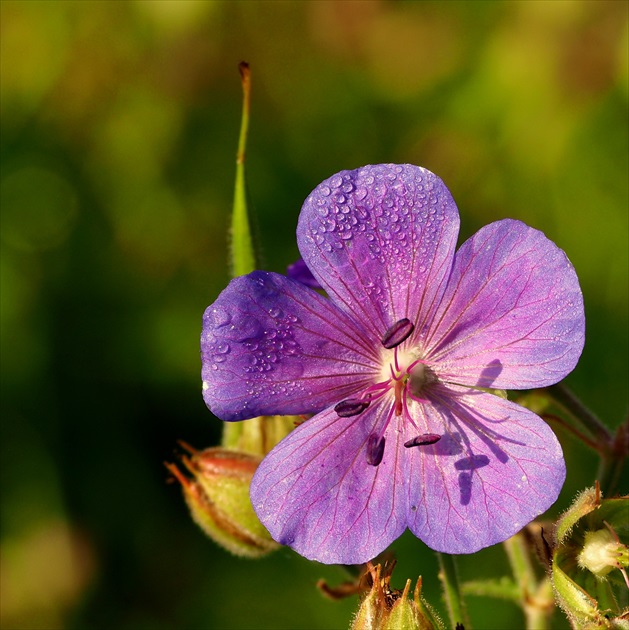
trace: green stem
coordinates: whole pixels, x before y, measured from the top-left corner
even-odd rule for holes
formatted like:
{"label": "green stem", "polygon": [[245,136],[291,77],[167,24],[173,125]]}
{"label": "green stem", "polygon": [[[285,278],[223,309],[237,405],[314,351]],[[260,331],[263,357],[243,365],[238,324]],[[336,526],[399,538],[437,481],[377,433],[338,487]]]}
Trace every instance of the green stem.
{"label": "green stem", "polygon": [[550,619],[554,608],[552,590],[548,593],[549,584],[544,581],[539,585],[531,560],[530,548],[523,534],[519,532],[503,543],[511,566],[515,581],[519,589],[519,603],[525,615],[527,630],[544,630],[549,627]]}
{"label": "green stem", "polygon": [[553,399],[572,416],[581,423],[581,425],[591,433],[603,447],[608,449],[613,439],[612,435],[608,428],[601,422],[599,418],[588,409],[572,392],[567,386],[560,382],[547,388],[546,389]]}
{"label": "green stem", "polygon": [[550,621],[555,608],[555,601],[551,580],[546,576],[539,585],[531,603],[525,608],[526,624],[527,630],[547,630],[550,626]]}
{"label": "green stem", "polygon": [[520,532],[503,542],[503,544],[509,560],[516,584],[520,587],[521,599],[524,602],[529,595],[535,590],[537,583],[536,577],[531,560],[529,550],[526,541]]}
{"label": "green stem", "polygon": [[454,630],[460,623],[467,630],[471,629],[469,619],[462,594],[458,576],[455,558],[451,555],[447,554],[437,553],[440,568],[439,577],[442,583],[443,589],[443,594],[451,625]]}
{"label": "green stem", "polygon": [[598,443],[589,437],[572,424],[559,416],[559,415],[547,413],[542,413],[541,418],[550,423],[555,423],[559,425],[593,450],[601,455],[604,450]]}
{"label": "green stem", "polygon": [[245,168],[246,146],[249,123],[251,83],[249,65],[245,62],[241,62],[239,68],[241,76],[243,93],[243,107],[236,165],[236,175],[233,210],[231,228],[231,265],[232,277],[248,274],[256,268],[256,263],[246,198]]}
{"label": "green stem", "polygon": [[620,482],[623,476],[623,468],[626,462],[624,457],[620,457],[614,453],[607,455],[602,455],[599,465],[596,478],[599,482],[600,487],[604,496],[610,497],[617,494]]}

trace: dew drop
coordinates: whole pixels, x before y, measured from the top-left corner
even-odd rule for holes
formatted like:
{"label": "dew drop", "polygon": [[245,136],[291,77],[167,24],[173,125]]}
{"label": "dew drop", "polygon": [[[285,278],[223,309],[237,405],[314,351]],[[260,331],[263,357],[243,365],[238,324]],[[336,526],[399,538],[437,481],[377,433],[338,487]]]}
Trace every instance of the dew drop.
{"label": "dew drop", "polygon": [[357,187],[355,194],[355,198],[360,201],[362,201],[367,195],[367,189],[363,187],[359,187],[358,189]]}
{"label": "dew drop", "polygon": [[329,196],[331,192],[330,188],[327,186],[323,186],[320,188],[320,192],[325,196]]}
{"label": "dew drop", "polygon": [[231,322],[231,316],[224,308],[220,307],[215,307],[212,311],[212,315],[215,327],[219,328],[225,326]]}
{"label": "dew drop", "polygon": [[230,345],[227,343],[221,343],[217,345],[216,351],[221,354],[225,354],[229,353],[230,349]]}

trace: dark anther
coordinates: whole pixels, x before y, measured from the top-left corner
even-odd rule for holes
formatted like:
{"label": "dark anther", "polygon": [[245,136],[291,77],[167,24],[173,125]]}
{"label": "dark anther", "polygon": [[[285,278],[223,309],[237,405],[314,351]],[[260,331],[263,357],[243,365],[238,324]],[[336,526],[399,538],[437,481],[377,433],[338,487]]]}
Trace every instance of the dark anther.
{"label": "dark anther", "polygon": [[349,417],[357,415],[363,412],[369,405],[369,401],[366,401],[358,399],[348,399],[338,403],[334,408],[339,417]]}
{"label": "dark anther", "polygon": [[373,466],[378,466],[381,462],[383,458],[385,443],[384,437],[378,439],[378,434],[373,433],[368,437],[367,448],[367,463]]}
{"label": "dark anther", "polygon": [[404,446],[407,448],[418,446],[431,445],[436,443],[441,439],[440,435],[428,433],[420,435],[404,443]]}
{"label": "dark anther", "polygon": [[384,334],[381,341],[384,347],[388,349],[394,348],[403,342],[410,336],[414,329],[414,324],[407,318],[403,318],[391,326]]}

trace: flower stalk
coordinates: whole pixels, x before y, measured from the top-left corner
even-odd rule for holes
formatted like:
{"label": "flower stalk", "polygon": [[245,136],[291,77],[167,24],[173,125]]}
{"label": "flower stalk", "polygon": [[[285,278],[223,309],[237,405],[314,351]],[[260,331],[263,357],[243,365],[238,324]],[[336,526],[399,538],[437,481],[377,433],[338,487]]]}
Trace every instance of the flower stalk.
{"label": "flower stalk", "polygon": [[605,445],[610,446],[613,440],[613,436],[609,430],[594,413],[589,410],[574,394],[564,383],[560,382],[547,388],[548,392],[555,402],[559,405],[581,424],[582,427],[589,431],[599,444],[604,447]]}
{"label": "flower stalk", "polygon": [[549,579],[545,576],[540,582],[535,572],[531,558],[530,549],[525,536],[520,532],[503,543],[506,552],[509,560],[518,590],[518,597],[517,602],[521,607],[525,616],[527,630],[544,630],[550,626],[550,619],[555,607],[552,586]]}
{"label": "flower stalk", "polygon": [[439,578],[442,583],[443,595],[452,629],[462,626],[467,630],[471,630],[469,619],[459,580],[455,557],[449,554],[437,553],[440,569],[439,574]]}

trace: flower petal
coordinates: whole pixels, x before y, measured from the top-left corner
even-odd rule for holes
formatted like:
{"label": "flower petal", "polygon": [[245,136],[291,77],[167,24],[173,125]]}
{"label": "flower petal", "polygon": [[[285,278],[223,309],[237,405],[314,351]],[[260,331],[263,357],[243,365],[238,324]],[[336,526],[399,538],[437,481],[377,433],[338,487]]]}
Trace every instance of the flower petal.
{"label": "flower petal", "polygon": [[379,358],[367,342],[365,333],[346,315],[325,298],[298,282],[277,274],[257,271],[233,280],[205,312],[201,339],[202,373],[205,403],[222,420],[238,420],[262,415],[314,413],[355,393],[369,384],[377,371]]}
{"label": "flower petal", "polygon": [[521,389],[541,387],[556,383],[568,374],[576,365],[584,344],[584,312],[582,295],[575,271],[564,252],[540,232],[518,221],[508,219],[490,224],[471,237],[457,252],[451,277],[426,347],[426,358],[435,363],[440,378],[461,384],[510,389]]}
{"label": "flower petal", "polygon": [[257,515],[275,540],[291,547],[306,558],[328,564],[358,564],[370,560],[382,551],[406,529],[406,482],[401,473],[401,461],[406,454],[394,441],[386,444],[382,461],[377,467],[367,463],[367,442],[376,425],[380,425],[389,408],[386,404],[375,405],[359,416],[340,419],[333,410],[328,409],[300,425],[272,450],[259,466],[251,485],[251,500]]}
{"label": "flower petal", "polygon": [[318,186],[305,201],[301,212],[297,233],[299,247],[304,260],[331,298],[372,332],[374,340],[378,340],[392,324],[408,316],[415,325],[415,337],[421,336],[430,317],[440,300],[451,268],[459,225],[458,211],[449,191],[438,177],[425,169],[410,165],[376,165],[338,173]]}
{"label": "flower petal", "polygon": [[543,420],[528,410],[501,398],[487,393],[455,387],[448,391],[441,386],[433,398],[434,405],[421,405],[419,422],[430,433],[443,434],[442,440],[433,445],[413,449],[405,461],[405,475],[413,481],[409,487],[409,528],[434,550],[452,554],[470,553],[505,540],[551,506],[557,498],[565,478],[565,467],[561,448],[553,432]]}

